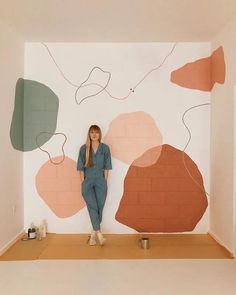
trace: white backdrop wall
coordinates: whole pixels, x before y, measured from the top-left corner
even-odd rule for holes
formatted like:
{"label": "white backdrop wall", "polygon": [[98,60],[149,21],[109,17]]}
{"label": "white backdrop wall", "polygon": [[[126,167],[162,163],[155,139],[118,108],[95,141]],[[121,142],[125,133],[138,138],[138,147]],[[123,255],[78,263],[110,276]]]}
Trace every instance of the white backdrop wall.
{"label": "white backdrop wall", "polygon": [[[147,113],[153,118],[163,137],[163,142],[182,150],[188,140],[188,133],[182,122],[182,115],[188,108],[200,104],[210,102],[210,93],[201,91],[184,88],[170,82],[170,73],[187,63],[210,55],[210,43],[178,43],[175,49],[160,68],[152,72],[140,85],[133,94],[125,100],[113,100],[105,91],[79,105],[75,101],[75,88],[70,83],[79,85],[86,80],[91,69],[95,66],[99,66],[105,70],[111,72],[112,76],[108,89],[116,96],[125,96],[129,90],[150,70],[160,65],[173,47],[174,43],[47,43],[51,56],[42,43],[25,43],[25,79],[35,80],[48,86],[59,97],[59,109],[56,132],[64,132],[68,138],[65,148],[66,156],[77,161],[79,147],[85,142],[88,127],[92,124],[97,124],[102,128],[104,136],[107,132],[111,121],[121,114],[142,111]],[[31,222],[40,223],[43,218],[47,220],[50,232],[81,233],[90,231],[90,223],[86,207],[73,216],[66,218],[58,218],[43,201],[38,195],[35,185],[35,177],[39,169],[48,159],[46,154],[38,149],[33,151],[24,153],[24,183],[25,213],[25,227],[29,226]],[[210,105],[193,110],[187,117],[186,121],[192,133],[192,138],[186,152],[198,166],[204,180],[205,189],[209,192],[209,129]],[[117,222],[115,216],[123,191],[123,182],[129,166],[118,159],[112,158],[113,166],[108,182],[109,190],[106,204],[104,209],[103,230],[108,233],[133,233],[134,230]],[[207,210],[195,229],[194,232],[207,232],[209,227]],[[51,155],[58,155],[58,145],[51,144]]]}

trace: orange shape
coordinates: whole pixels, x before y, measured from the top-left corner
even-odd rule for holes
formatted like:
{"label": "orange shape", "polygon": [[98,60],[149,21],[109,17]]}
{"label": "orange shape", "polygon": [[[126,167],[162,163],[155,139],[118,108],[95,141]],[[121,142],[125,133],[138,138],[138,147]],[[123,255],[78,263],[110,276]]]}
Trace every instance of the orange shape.
{"label": "orange shape", "polygon": [[[183,160],[183,152],[169,145],[162,145],[161,155],[155,164],[148,167],[136,167],[132,165],[129,169],[126,176],[124,184],[124,192],[116,216],[116,220],[140,232],[179,232],[192,231],[202,217],[208,205],[207,199],[204,188],[202,176],[196,165],[187,154],[184,153],[185,166]],[[188,170],[193,178],[189,176]],[[185,169],[186,164],[188,171]]]}
{"label": "orange shape", "polygon": [[[72,216],[85,206],[85,203],[81,193],[81,183],[79,174],[76,169],[76,162],[66,156],[64,160],[60,165],[55,165],[50,161],[48,161],[41,167],[36,176],[36,187],[37,191],[40,196],[53,212],[60,218],[64,218]],[[53,158],[53,162],[58,162],[61,160],[61,156]]]}
{"label": "orange shape", "polygon": [[142,167],[146,167],[151,165],[155,163],[158,159],[161,153],[162,145],[160,145],[160,146],[152,148],[147,151],[137,159],[133,161],[132,166]]}
{"label": "orange shape", "polygon": [[222,46],[215,50],[211,56],[211,63],[212,69],[211,73],[212,89],[216,82],[222,84],[225,82],[225,77],[226,67],[224,57],[224,53],[223,48]]}
{"label": "orange shape", "polygon": [[160,151],[155,150],[153,153],[143,154],[151,148],[157,146],[161,146],[162,142],[162,136],[154,121],[150,115],[144,112],[133,112],[135,113],[121,114],[111,122],[108,132],[104,138],[104,142],[109,145],[113,157],[118,159],[123,162],[130,165],[131,163],[142,155],[143,155],[141,159],[137,160],[133,165],[142,167],[151,165],[155,163],[160,155]]}
{"label": "orange shape", "polygon": [[225,64],[223,48],[222,46],[215,50],[210,57],[200,59],[192,63],[188,63],[182,67],[176,70],[171,72],[171,82],[175,83],[182,87],[193,89],[198,89],[204,91],[211,91],[215,83],[223,84],[225,80]]}

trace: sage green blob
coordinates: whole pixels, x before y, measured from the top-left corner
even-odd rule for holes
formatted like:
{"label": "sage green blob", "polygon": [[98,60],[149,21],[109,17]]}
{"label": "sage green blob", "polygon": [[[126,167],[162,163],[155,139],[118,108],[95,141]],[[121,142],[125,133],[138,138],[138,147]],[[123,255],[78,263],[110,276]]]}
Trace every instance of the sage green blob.
{"label": "sage green blob", "polygon": [[[59,99],[51,89],[45,85],[36,81],[26,80],[21,78],[17,81],[15,93],[15,103],[10,132],[11,141],[14,148],[21,151],[32,151],[47,142],[54,134],[47,134],[39,135],[42,132],[54,133],[56,129],[59,103]],[[37,146],[36,139],[38,135],[38,145]]]}

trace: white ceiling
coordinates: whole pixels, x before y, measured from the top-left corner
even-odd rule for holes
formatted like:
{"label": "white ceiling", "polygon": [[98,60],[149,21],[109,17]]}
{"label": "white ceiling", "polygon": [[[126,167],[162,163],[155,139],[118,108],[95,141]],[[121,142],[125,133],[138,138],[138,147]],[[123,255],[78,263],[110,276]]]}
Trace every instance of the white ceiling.
{"label": "white ceiling", "polygon": [[210,41],[224,25],[236,15],[236,0],[13,0],[1,0],[0,13],[1,21],[7,23],[16,31],[23,35],[26,41],[77,42],[151,42],[158,41],[162,42],[169,41]]}

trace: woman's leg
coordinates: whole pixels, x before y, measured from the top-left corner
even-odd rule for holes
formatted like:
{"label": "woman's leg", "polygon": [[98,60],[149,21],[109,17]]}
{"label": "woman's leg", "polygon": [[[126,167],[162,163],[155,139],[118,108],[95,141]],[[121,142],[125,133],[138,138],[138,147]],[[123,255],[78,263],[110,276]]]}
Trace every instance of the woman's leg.
{"label": "woman's leg", "polygon": [[[104,207],[107,195],[107,183],[105,179],[103,178],[97,180],[94,186],[95,193],[95,197],[97,201],[98,211],[98,216],[100,224],[101,224],[102,220],[103,209]],[[97,232],[97,235],[100,245],[104,245],[106,240],[103,236],[99,229]]]}
{"label": "woman's leg", "polygon": [[95,199],[96,197],[98,212],[99,221],[101,224],[102,220],[102,216],[105,203],[107,195],[107,184],[106,180],[102,177],[101,179],[96,180],[95,184],[94,185]]}
{"label": "woman's leg", "polygon": [[84,199],[86,203],[90,218],[93,228],[94,231],[96,231],[100,230],[100,221],[98,205],[96,195],[94,188],[94,186],[87,180],[85,180],[82,185],[82,194]]}

